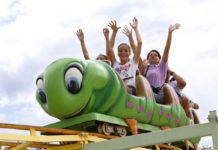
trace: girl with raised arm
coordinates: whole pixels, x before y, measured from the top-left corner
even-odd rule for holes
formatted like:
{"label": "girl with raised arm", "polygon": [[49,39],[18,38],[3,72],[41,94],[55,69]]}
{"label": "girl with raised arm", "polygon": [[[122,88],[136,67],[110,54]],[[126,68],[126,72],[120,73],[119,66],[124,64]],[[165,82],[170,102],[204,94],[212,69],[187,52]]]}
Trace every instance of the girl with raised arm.
{"label": "girl with raised arm", "polygon": [[119,28],[116,24],[116,21],[112,21],[109,23],[109,27],[113,30],[112,36],[110,40],[110,44],[109,48],[107,52],[108,57],[111,61],[113,67],[118,73],[123,81],[125,82],[126,86],[128,92],[135,95],[136,93],[136,88],[135,82],[136,72],[138,68],[138,65],[140,57],[141,52],[142,42],[141,37],[138,30],[138,22],[137,18],[134,18],[132,23],[130,23],[130,25],[133,29],[135,31],[137,42],[136,48],[134,53],[133,54],[133,58],[130,58],[131,50],[130,46],[126,43],[121,43],[118,47],[118,51],[119,61],[116,60],[116,57],[115,57],[113,48],[116,35]]}
{"label": "girl with raised arm", "polygon": [[147,56],[148,64],[149,64],[145,70],[143,74],[148,80],[151,86],[154,93],[155,98],[158,103],[165,104],[164,96],[163,92],[163,88],[165,81],[167,72],[168,64],[168,60],[169,52],[171,44],[172,34],[175,30],[179,29],[180,25],[181,24],[176,23],[175,25],[170,25],[168,29],[168,35],[162,59],[160,53],[156,50],[154,49],[149,52]]}
{"label": "girl with raised arm", "polygon": [[[77,36],[80,41],[80,42],[82,49],[83,55],[86,60],[90,59],[89,53],[86,46],[84,38],[84,34],[82,30],[83,29],[78,29],[76,33]],[[107,56],[103,54],[99,54],[96,58],[96,60],[108,61],[107,60]]]}

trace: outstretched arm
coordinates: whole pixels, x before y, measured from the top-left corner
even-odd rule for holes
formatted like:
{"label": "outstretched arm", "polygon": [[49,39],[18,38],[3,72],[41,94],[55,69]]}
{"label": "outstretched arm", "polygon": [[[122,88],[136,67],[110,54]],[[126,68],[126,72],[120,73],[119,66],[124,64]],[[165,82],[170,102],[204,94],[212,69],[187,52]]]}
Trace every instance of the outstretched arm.
{"label": "outstretched arm", "polygon": [[186,80],[185,82],[184,77],[183,79],[180,75],[173,71],[169,69],[168,70],[169,72],[172,77],[176,80],[178,88],[181,89],[183,89],[186,85]]}
{"label": "outstretched arm", "polygon": [[115,41],[116,35],[117,33],[120,28],[121,27],[117,27],[117,24],[115,19],[114,21],[110,21],[108,25],[112,30],[113,31],[110,39],[110,45],[112,48],[113,50]]}
{"label": "outstretched arm", "polygon": [[109,29],[107,28],[103,28],[103,32],[106,42],[106,54],[108,58],[108,60],[110,60],[112,64],[113,64],[113,63],[115,60],[115,56],[113,51],[110,47],[109,34]]}
{"label": "outstretched arm", "polygon": [[82,49],[84,57],[86,60],[89,59],[90,59],[88,51],[86,47],[84,39],[84,35],[82,29],[78,29],[76,35],[77,33],[77,36],[80,41],[80,42]]}
{"label": "outstretched arm", "polygon": [[132,23],[130,23],[130,25],[133,29],[135,31],[137,42],[137,44],[133,58],[133,59],[135,63],[139,63],[141,51],[142,45],[142,40],[140,34],[138,30],[138,21],[136,17],[134,18]]}
{"label": "outstretched arm", "polygon": [[176,24],[172,26],[173,25],[170,25],[168,31],[168,35],[165,47],[163,54],[163,59],[165,63],[168,61],[169,52],[171,44],[172,34],[173,30],[174,32],[175,30],[180,28],[180,24],[178,23],[176,23]]}
{"label": "outstretched arm", "polygon": [[123,29],[123,33],[128,37],[131,48],[132,48],[133,54],[135,54],[136,48],[136,46],[134,40],[132,36],[132,28],[130,31],[128,27],[126,27]]}
{"label": "outstretched arm", "polygon": [[[133,54],[135,54],[136,50],[136,45],[133,38],[132,33],[132,28],[131,30],[127,27],[126,26],[123,30],[123,33],[128,37],[131,48],[132,48]],[[142,71],[145,69],[143,65],[143,62],[141,56],[139,59],[139,66],[138,67],[141,73],[145,71]]]}
{"label": "outstretched arm", "polygon": [[112,30],[112,34],[110,39],[109,42],[109,48],[107,54],[110,60],[111,60],[112,66],[116,60],[115,54],[114,53],[114,49],[113,51],[114,47],[114,46],[116,35],[117,33],[120,28],[121,27],[117,27],[117,25],[116,21],[110,21],[108,25]]}

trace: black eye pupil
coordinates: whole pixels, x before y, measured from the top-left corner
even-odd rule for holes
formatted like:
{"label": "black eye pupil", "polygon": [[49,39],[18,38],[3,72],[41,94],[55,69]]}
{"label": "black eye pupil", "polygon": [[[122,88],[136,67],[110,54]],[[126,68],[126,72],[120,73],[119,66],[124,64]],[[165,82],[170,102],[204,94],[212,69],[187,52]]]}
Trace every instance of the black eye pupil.
{"label": "black eye pupil", "polygon": [[78,93],[80,89],[80,84],[77,78],[73,77],[72,77],[68,79],[67,82],[67,86],[69,91],[74,94]]}
{"label": "black eye pupil", "polygon": [[44,103],[47,103],[47,101],[45,93],[40,89],[38,89],[38,93],[40,97],[40,101],[41,99],[42,103],[46,104]]}

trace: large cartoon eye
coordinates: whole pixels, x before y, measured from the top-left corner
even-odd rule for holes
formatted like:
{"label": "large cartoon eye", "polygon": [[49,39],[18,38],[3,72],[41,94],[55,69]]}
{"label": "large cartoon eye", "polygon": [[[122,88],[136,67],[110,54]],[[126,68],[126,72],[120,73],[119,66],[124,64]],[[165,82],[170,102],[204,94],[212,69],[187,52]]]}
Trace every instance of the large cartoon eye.
{"label": "large cartoon eye", "polygon": [[37,78],[36,82],[37,90],[37,95],[43,104],[46,104],[47,102],[46,95],[44,91],[44,83],[42,78]]}
{"label": "large cartoon eye", "polygon": [[81,85],[83,76],[81,67],[78,65],[72,65],[69,67],[68,68],[65,73],[65,83],[69,92],[72,92],[70,93],[75,94],[79,92],[81,88]]}

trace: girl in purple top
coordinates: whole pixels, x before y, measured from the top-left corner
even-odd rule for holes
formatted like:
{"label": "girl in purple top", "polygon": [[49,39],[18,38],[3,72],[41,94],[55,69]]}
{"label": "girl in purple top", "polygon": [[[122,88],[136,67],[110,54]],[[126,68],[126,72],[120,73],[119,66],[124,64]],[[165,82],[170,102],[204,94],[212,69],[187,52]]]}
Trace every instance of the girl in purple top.
{"label": "girl in purple top", "polygon": [[148,65],[143,74],[148,80],[151,86],[154,93],[155,98],[157,102],[163,104],[165,103],[164,99],[163,88],[165,82],[168,65],[168,57],[171,43],[172,33],[174,30],[179,29],[180,25],[181,24],[176,23],[175,25],[170,25],[168,29],[168,35],[162,59],[160,53],[156,50],[154,50],[154,49],[149,52],[147,56]]}

